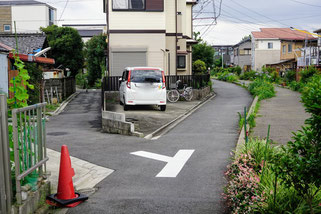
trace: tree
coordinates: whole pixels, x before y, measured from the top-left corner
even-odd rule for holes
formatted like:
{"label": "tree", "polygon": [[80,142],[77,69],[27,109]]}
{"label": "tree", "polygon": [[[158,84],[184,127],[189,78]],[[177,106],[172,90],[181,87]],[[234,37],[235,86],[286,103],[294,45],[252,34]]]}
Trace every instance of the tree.
{"label": "tree", "polygon": [[193,58],[193,63],[198,60],[203,60],[201,61],[205,62],[207,68],[209,67],[213,67],[214,57],[214,49],[209,45],[205,42],[202,42],[193,46],[193,50],[192,54]]}
{"label": "tree", "polygon": [[104,35],[98,35],[100,36],[95,36],[88,41],[85,46],[86,48],[87,69],[88,71],[88,82],[89,86],[93,86],[97,80],[101,79],[102,75],[106,68],[106,62],[105,51],[107,48],[106,38],[108,38]]}
{"label": "tree", "polygon": [[54,58],[57,66],[63,65],[66,68],[70,69],[72,77],[75,76],[79,71],[79,70],[83,68],[84,61],[84,57],[83,50],[84,45],[80,36],[77,30],[69,27],[59,27],[55,25],[51,25],[46,28],[40,28],[46,34],[50,47],[52,48],[49,53],[49,57]]}
{"label": "tree", "polygon": [[193,64],[193,72],[199,74],[206,73],[207,69],[205,64],[206,63],[200,60],[196,60]]}
{"label": "tree", "polygon": [[199,44],[193,45],[192,56],[193,56],[193,60],[192,58],[193,63],[198,60],[205,62],[206,66],[206,68],[211,67],[213,67],[214,59],[214,49],[204,41],[203,40],[200,36],[200,32],[194,32],[193,35],[195,40],[199,42],[197,43]]}

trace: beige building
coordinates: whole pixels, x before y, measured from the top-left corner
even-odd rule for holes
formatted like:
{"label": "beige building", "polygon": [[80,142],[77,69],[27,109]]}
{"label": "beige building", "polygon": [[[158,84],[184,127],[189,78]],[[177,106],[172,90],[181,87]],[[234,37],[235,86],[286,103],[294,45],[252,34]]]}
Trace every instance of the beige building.
{"label": "beige building", "polygon": [[188,75],[192,74],[192,46],[196,41],[192,39],[193,32],[192,25],[192,8],[196,1],[194,0],[106,0],[107,21],[109,49],[109,70],[110,76],[121,76],[125,67],[140,66],[160,67],[164,70],[166,75]]}
{"label": "beige building", "polygon": [[260,31],[252,32],[252,69],[257,70],[261,70],[262,66],[266,66],[275,67],[279,71],[283,71],[289,69],[295,69],[296,65],[297,58],[300,57],[300,48],[302,48],[304,40],[314,40],[314,37],[310,35],[288,28],[261,28]]}
{"label": "beige building", "polygon": [[33,0],[13,0],[9,1],[0,1],[0,33],[14,33],[14,22],[16,22],[16,29],[17,33],[40,33],[40,27],[46,27],[51,25],[56,24],[56,8],[53,7],[45,3]]}

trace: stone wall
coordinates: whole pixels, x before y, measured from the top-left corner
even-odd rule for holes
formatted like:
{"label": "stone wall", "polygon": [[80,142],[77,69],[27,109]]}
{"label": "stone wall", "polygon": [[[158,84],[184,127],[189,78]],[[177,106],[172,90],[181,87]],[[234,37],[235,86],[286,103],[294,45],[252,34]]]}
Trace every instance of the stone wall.
{"label": "stone wall", "polygon": [[[44,93],[45,101],[48,101],[47,95],[47,91],[48,91],[49,99],[51,96],[51,91],[58,91],[58,94],[59,100],[64,100],[74,93],[76,92],[76,85],[75,78],[71,77],[68,77],[64,78],[54,78],[45,80],[45,88]],[[55,94],[54,93],[53,98],[57,98],[57,95]]]}

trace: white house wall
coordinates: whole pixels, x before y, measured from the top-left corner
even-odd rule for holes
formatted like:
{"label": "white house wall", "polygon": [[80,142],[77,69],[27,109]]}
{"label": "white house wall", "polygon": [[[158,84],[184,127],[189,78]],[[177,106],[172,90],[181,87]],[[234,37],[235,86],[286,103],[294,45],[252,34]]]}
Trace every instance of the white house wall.
{"label": "white house wall", "polygon": [[185,35],[191,38],[192,38],[192,19],[191,21],[192,17],[192,4],[187,4],[186,9],[186,30]]}
{"label": "white house wall", "polygon": [[[276,63],[280,61],[280,52],[281,44],[280,40],[274,39],[255,39],[252,44],[252,68],[255,70],[261,71],[263,65],[269,64]],[[273,43],[273,49],[268,49],[268,45],[269,41]]]}
{"label": "white house wall", "polygon": [[[40,32],[40,27],[47,27],[49,24],[49,10],[48,6],[44,5],[34,5],[30,6],[22,5],[11,6],[12,14],[12,26],[14,26],[14,21],[16,21],[16,24],[17,32],[31,33]],[[56,19],[56,11],[55,14],[55,21]]]}
{"label": "white house wall", "polygon": [[164,62],[165,57],[164,53],[165,52],[161,51],[166,49],[165,40],[165,34],[132,34],[128,33],[124,34],[119,34],[113,33],[115,34],[110,34],[110,40],[111,46],[110,44],[111,51],[116,48],[125,50],[128,49],[136,49],[143,48],[147,50],[147,66],[154,67],[158,67],[166,70],[165,65],[166,67],[165,60]]}

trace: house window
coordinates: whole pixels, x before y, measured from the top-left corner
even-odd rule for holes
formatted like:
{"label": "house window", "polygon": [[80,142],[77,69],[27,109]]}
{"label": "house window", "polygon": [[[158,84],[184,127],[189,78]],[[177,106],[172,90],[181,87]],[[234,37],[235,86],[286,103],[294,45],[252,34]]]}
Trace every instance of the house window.
{"label": "house window", "polygon": [[292,44],[288,44],[288,53],[292,53]]}
{"label": "house window", "polygon": [[283,45],[282,48],[282,54],[285,54],[286,52],[286,45]]}
{"label": "house window", "polygon": [[273,49],[273,43],[272,42],[268,42],[268,49]]}
{"label": "house window", "polygon": [[54,23],[54,10],[50,8],[49,9],[49,26],[53,25]]}
{"label": "house window", "polygon": [[9,24],[5,24],[4,27],[4,31],[7,32],[11,32],[11,25]]}
{"label": "house window", "polygon": [[145,0],[113,0],[113,10],[144,10],[145,8]]}
{"label": "house window", "polygon": [[184,55],[180,56],[177,56],[177,68],[186,68],[186,56]]}

